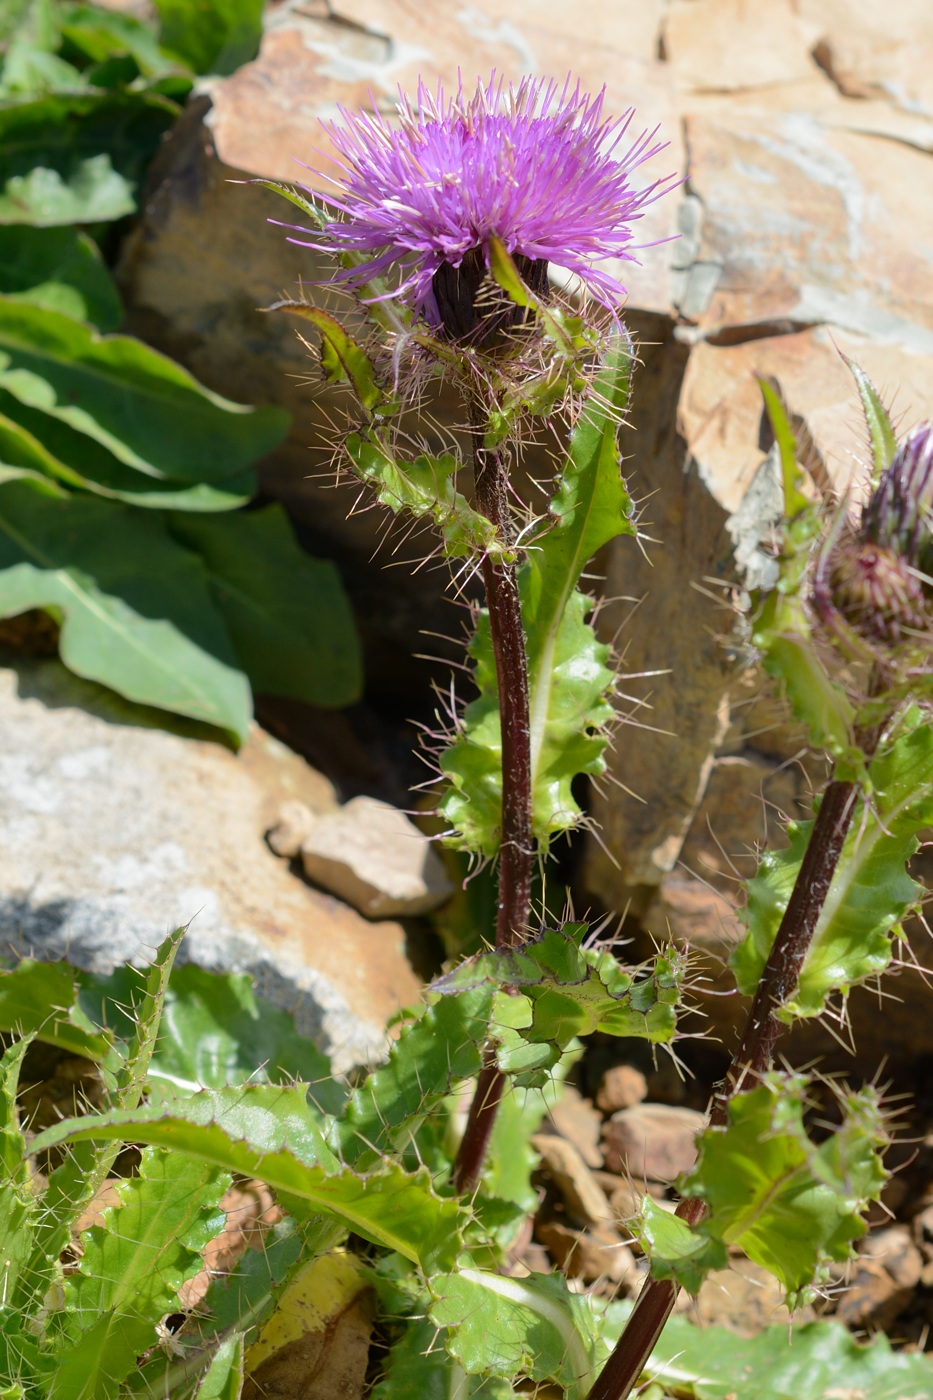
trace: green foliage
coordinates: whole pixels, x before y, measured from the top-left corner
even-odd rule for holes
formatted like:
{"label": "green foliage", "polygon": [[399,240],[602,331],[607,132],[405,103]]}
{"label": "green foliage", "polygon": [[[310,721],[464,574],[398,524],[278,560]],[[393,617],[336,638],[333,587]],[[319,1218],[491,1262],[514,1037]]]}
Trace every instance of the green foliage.
{"label": "green foliage", "polygon": [[533,1275],[520,1279],[463,1267],[455,1274],[431,1278],[430,1285],[434,1300],[428,1312],[432,1322],[448,1329],[447,1349],[468,1375],[489,1375],[510,1379],[521,1373],[538,1382],[553,1380],[561,1386],[566,1400],[583,1400],[592,1382],[597,1355],[595,1320],[587,1300],[571,1292],[561,1275]]}
{"label": "green foliage", "polygon": [[476,955],[461,962],[453,971],[433,983],[433,989],[450,995],[508,986],[510,994],[497,994],[490,1031],[501,1069],[516,1076],[517,1084],[540,1086],[546,1082],[544,1071],[552,1069],[575,1037],[598,1030],[612,1035],[640,1037],[657,1044],[673,1040],[683,969],[681,959],[660,954],[649,964],[632,970],[624,968],[611,952],[585,948],[581,945],[589,927],[581,923],[548,930],[517,948]]}
{"label": "green foliage", "polygon": [[104,223],[133,211],[141,177],[190,86],[190,66],[200,66],[205,42],[215,47],[205,67],[226,72],[255,51],[261,5],[241,0],[166,5],[162,27],[180,40],[181,58],[161,48],[152,29],[127,14],[55,0],[27,0],[12,22],[0,82],[0,298],[0,618],[41,607],[62,626],[61,657],[72,669],[136,701],[212,724],[240,743],[251,719],[250,687],[322,706],[344,706],[360,695],[360,657],[350,609],[334,566],[310,559],[297,545],[278,507],[217,521],[204,516],[244,506],[256,489],[252,463],[279,443],[289,423],[283,410],[238,405],[202,387],[181,366],[129,336],[109,334],[121,320],[120,298],[91,238],[66,225]]}
{"label": "green foliage", "polygon": [[[550,503],[548,527],[527,542],[528,556],[518,575],[528,652],[534,834],[542,845],[577,823],[581,812],[572,792],[572,781],[581,773],[598,775],[605,770],[606,731],[613,715],[610,699],[615,676],[609,665],[609,648],[599,642],[587,619],[593,601],[576,588],[584,568],[596,551],[620,534],[634,534],[631,502],[620,473],[619,425],[628,401],[632,360],[629,343],[621,338],[609,351],[571,437],[569,452]],[[483,610],[471,648],[479,697],[468,705],[454,742],[441,758],[441,768],[451,785],[440,806],[449,825],[451,841],[459,847],[492,855],[498,849],[501,806],[501,741],[495,668],[487,615]]]}
{"label": "green foliage", "polygon": [[[843,992],[886,969],[892,957],[892,940],[900,935],[899,921],[921,900],[924,890],[906,872],[905,865],[919,847],[919,834],[933,822],[933,734],[923,713],[915,708],[903,715],[868,767],[871,796],[863,798],[848,835],[801,970],[798,989],[777,1014],[786,1021],[821,1013],[832,991]],[[753,993],[764,967],[804,857],[813,823],[788,824],[789,848],[765,853],[755,876],[748,884],[747,935],[730,959],[740,991]]]}
{"label": "green foliage", "polygon": [[59,1354],[49,1400],[68,1400],[81,1396],[101,1400],[118,1395],[120,1383],[136,1367],[136,1358],[156,1341],[155,1327],[162,1317],[177,1309],[179,1288],[202,1267],[201,1252],[223,1227],[225,1216],[217,1207],[232,1178],[183,1154],[150,1150],[142,1152],[138,1176],[117,1186],[119,1204],[104,1211],[102,1224],[84,1232],[84,1251],[77,1270],[65,1280],[63,1304],[55,1344]]}
{"label": "green foliage", "polygon": [[[875,1336],[870,1345],[859,1344],[843,1324],[833,1321],[812,1322],[789,1329],[777,1324],[750,1338],[742,1337],[729,1327],[712,1325],[700,1328],[681,1316],[670,1319],[652,1356],[646,1375],[662,1384],[665,1395],[677,1396],[677,1400],[822,1400],[834,1396],[841,1400],[927,1400],[931,1392],[931,1366],[928,1357],[916,1352],[894,1351],[885,1335]],[[614,1343],[632,1305],[614,1303],[607,1311],[604,1332],[606,1340]]]}
{"label": "green foliage", "polygon": [[446,1350],[435,1346],[437,1329],[429,1320],[412,1321],[405,1327],[401,1337],[392,1347],[386,1362],[384,1374],[372,1393],[372,1400],[411,1400],[415,1395],[420,1400],[510,1400],[514,1393],[508,1382],[496,1377],[467,1376]]}
{"label": "green foliage", "polygon": [[102,331],[115,331],[122,320],[122,307],[113,282],[92,239],[85,234],[68,227],[33,229],[26,238],[19,226],[0,227],[0,291],[14,301],[24,301],[93,325]]}
{"label": "green foliage", "polygon": [[228,75],[256,56],[262,31],[263,0],[154,0],[161,22],[160,40],[164,47],[195,72]]}
{"label": "green foliage", "polygon": [[897,447],[895,431],[889,415],[875,387],[865,372],[852,360],[844,356],[845,361],[855,380],[862,405],[868,431],[873,463],[872,480],[875,485],[893,459]]}
{"label": "green foliage", "polygon": [[[791,1309],[809,1300],[812,1282],[825,1280],[825,1263],[850,1258],[852,1243],[867,1231],[862,1214],[869,1202],[877,1200],[887,1177],[880,1158],[887,1141],[876,1090],[870,1087],[842,1098],[843,1122],[820,1146],[813,1145],[804,1126],[807,1080],[801,1076],[772,1070],[755,1089],[734,1094],[728,1104],[728,1123],[705,1129],[698,1137],[698,1162],[682,1183],[684,1193],[705,1200],[710,1212],[695,1232],[706,1240],[740,1246],[750,1258],[769,1270],[784,1286]],[[725,1250],[682,1254],[678,1246],[669,1258],[653,1257],[653,1267],[696,1288],[701,1280],[698,1267],[723,1267]]]}

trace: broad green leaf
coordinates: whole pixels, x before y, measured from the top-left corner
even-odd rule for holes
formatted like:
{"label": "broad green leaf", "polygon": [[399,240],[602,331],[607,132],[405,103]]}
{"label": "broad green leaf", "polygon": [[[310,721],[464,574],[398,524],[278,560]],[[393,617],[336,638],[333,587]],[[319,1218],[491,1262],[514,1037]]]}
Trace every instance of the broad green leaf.
{"label": "broad green leaf", "polygon": [[850,1258],[852,1242],[867,1231],[861,1212],[879,1196],[888,1176],[881,1159],[887,1140],[876,1090],[872,1086],[843,1096],[843,1122],[817,1147],[809,1140],[804,1125],[807,1080],[802,1076],[777,1071],[768,1073],[756,1089],[733,1095],[728,1104],[728,1123],[699,1133],[697,1165],[680,1184],[685,1194],[705,1200],[710,1212],[696,1230],[701,1237],[741,1247],[750,1258],[770,1271],[784,1285],[790,1308],[809,1301],[811,1283],[825,1279],[825,1263]]}
{"label": "broad green leaf", "polygon": [[480,987],[456,997],[441,997],[433,1005],[418,1009],[393,1042],[387,1064],[371,1072],[360,1087],[353,1092],[342,1121],[333,1129],[342,1159],[355,1162],[375,1151],[393,1150],[401,1153],[425,1117],[433,1112],[458,1081],[477,1075],[481,1066],[481,1050],[489,1022],[492,999],[489,988]]}
{"label": "broad green leaf", "polygon": [[58,1046],[69,1053],[100,1061],[109,1056],[112,1050],[112,1038],[89,1019],[78,1004],[78,991],[75,972],[65,962],[47,963],[24,959],[14,969],[0,972],[0,1031],[21,1036],[32,1035],[47,1043]]}
{"label": "broad green leaf", "polygon": [[29,101],[0,106],[0,224],[34,224],[40,226],[92,223],[120,218],[136,209],[135,191],[164,133],[176,122],[178,105],[157,93],[84,91],[45,95]]}
{"label": "broad green leaf", "polygon": [[262,16],[264,0],[155,0],[161,24],[160,41],[163,48],[182,59],[195,73],[229,75],[256,56],[262,32]]}
{"label": "broad green leaf", "polygon": [[875,486],[895,456],[897,448],[896,436],[889,414],[871,380],[853,359],[843,357],[856,382],[869,434],[873,462],[872,481]]}
{"label": "broad green leaf", "polygon": [[340,1114],[346,1099],[346,1090],[330,1077],[329,1060],[307,1038],[297,1034],[292,1015],[254,997],[250,977],[244,974],[215,974],[190,964],[174,968],[167,990],[159,1036],[149,1069],[150,1079],[186,1092],[252,1082],[284,1083],[298,1079],[311,1083],[311,1096],[324,1113]]}
{"label": "broad green leaf", "polygon": [[349,334],[337,319],[322,309],[305,302],[288,300],[277,302],[268,308],[269,312],[283,311],[310,321],[320,333],[322,366],[326,379],[332,383],[349,385],[363,408],[371,412],[382,406],[387,396],[377,383],[375,367],[363,348]]}
{"label": "broad green leaf", "polygon": [[74,3],[58,5],[58,20],[62,36],[68,45],[96,65],[127,55],[133,59],[138,73],[146,77],[179,72],[178,61],[160,48],[152,26],[126,12],[104,8],[95,4]]}
{"label": "broad green leaf", "polygon": [[196,1392],[195,1400],[240,1400],[244,1375],[244,1333],[238,1332],[225,1339],[217,1350]]}
{"label": "broad green leaf", "polygon": [[122,319],[122,308],[117,290],[95,244],[87,235],[72,228],[34,228],[22,226],[0,226],[0,293],[92,323],[103,331],[114,331]]}
{"label": "broad green leaf", "polygon": [[583,1400],[593,1379],[597,1357],[596,1322],[587,1299],[570,1292],[562,1275],[533,1275],[520,1279],[463,1267],[458,1273],[427,1280],[434,1300],[428,1314],[435,1326],[448,1328],[445,1344],[453,1359],[470,1375],[496,1376],[509,1381],[523,1374],[538,1382],[553,1380],[561,1386],[566,1400]]}
{"label": "broad green leaf", "polygon": [[[684,1400],[870,1400],[928,1400],[933,1392],[933,1364],[927,1354],[894,1350],[884,1333],[877,1335],[869,1345],[860,1344],[843,1324],[836,1321],[811,1322],[788,1329],[784,1324],[772,1326],[752,1338],[743,1337],[725,1326],[698,1327],[683,1317],[672,1317],[666,1325],[645,1374],[665,1384],[665,1392]],[[607,1311],[603,1336],[614,1345],[631,1304],[613,1304]]]}
{"label": "broad green leaf", "polygon": [[325,1143],[307,1098],[313,1086],[299,1085],[289,1089],[260,1086],[202,1091],[187,1098],[129,1113],[118,1111],[66,1121],[38,1136],[30,1146],[34,1153],[67,1141],[130,1139],[190,1154],[236,1174],[258,1177],[288,1199],[289,1210],[300,1204],[312,1212],[332,1215],[357,1233],[427,1268],[450,1268],[456,1257],[465,1214],[458,1202],[437,1197],[427,1171],[407,1173],[389,1160],[363,1176],[343,1167]]}
{"label": "broad green leaf", "polygon": [[[535,836],[545,848],[553,836],[575,825],[581,813],[572,791],[573,779],[581,773],[598,774],[605,770],[606,730],[614,714],[610,703],[614,674],[609,665],[609,648],[599,642],[587,618],[594,603],[576,587],[586,563],[599,548],[620,534],[633,534],[631,503],[621,476],[618,432],[629,394],[632,358],[629,343],[621,339],[609,352],[572,435],[568,457],[549,508],[550,528],[528,544],[528,557],[519,574],[523,618],[528,639],[529,701],[532,772],[532,817]],[[501,812],[501,744],[496,677],[487,612],[482,611],[471,649],[479,697],[467,706],[456,740],[441,758],[441,769],[452,783],[440,806],[450,826],[452,843],[493,856],[499,847]]]}
{"label": "broad green leaf", "polygon": [[52,611],[62,622],[60,649],[63,662],[79,675],[104,683],[128,698],[213,724],[242,740],[246,735],[252,712],[248,681],[238,668],[224,624],[209,594],[206,573],[198,558],[172,540],[159,516],[87,497],[50,500],[31,483],[14,481],[0,486],[0,616],[13,616],[35,607]]}
{"label": "broad green leaf", "polygon": [[496,1377],[467,1376],[438,1342],[436,1327],[427,1319],[411,1321],[405,1327],[400,1338],[390,1349],[383,1374],[372,1393],[372,1400],[446,1400],[510,1400],[514,1393],[509,1381]]}
{"label": "broad green leaf", "polygon": [[123,462],[98,442],[63,421],[22,403],[0,388],[0,460],[8,465],[34,471],[61,485],[139,507],[196,511],[226,511],[244,505],[255,492],[255,475],[248,467],[234,477],[214,484],[186,482],[154,477]]}
{"label": "broad green leaf", "polygon": [[177,363],[129,336],[101,336],[92,328],[59,313],[0,297],[0,387],[26,406],[59,420],[108,449],[119,461],[154,479],[180,483],[225,482],[277,445],[287,430],[288,414],[277,408],[251,409],[208,391]]}
{"label": "broad green leaf", "polygon": [[360,650],[353,615],[335,565],[314,559],[298,546],[286,514],[279,505],[260,510],[216,518],[173,515],[169,529],[180,542],[198,554],[207,570],[214,602],[223,617],[238,658],[256,692],[287,696],[321,707],[341,707],[357,701],[362,687]]}
{"label": "broad green leaf", "polygon": [[454,485],[460,464],[451,453],[440,457],[420,456],[411,462],[400,463],[380,438],[367,439],[352,433],[344,445],[360,479],[376,488],[378,501],[396,513],[408,512],[416,519],[430,520],[441,534],[446,555],[453,558],[467,556],[479,551],[491,552],[495,547],[495,529],[490,521],[473,509]]}
{"label": "broad green leaf", "polygon": [[[933,822],[933,732],[916,708],[903,717],[896,736],[882,747],[868,768],[872,797],[863,799],[853,820],[800,973],[798,990],[777,1013],[784,1021],[821,1014],[832,991],[843,992],[884,970],[890,964],[893,939],[900,935],[899,921],[923,897],[924,889],[907,874],[906,864],[919,846],[919,833]],[[732,955],[731,964],[741,992],[754,992],[792,892],[814,823],[791,823],[787,829],[790,845],[786,850],[765,852],[755,877],[749,883],[745,916],[749,933]]]}
{"label": "broad green leaf", "polygon": [[183,1154],[148,1150],[142,1152],[138,1177],[122,1181],[116,1188],[120,1203],[103,1211],[103,1223],[84,1232],[82,1256],[75,1271],[65,1280],[65,1307],[55,1320],[60,1324],[59,1357],[49,1400],[109,1400],[119,1394],[120,1384],[135,1368],[138,1355],[157,1342],[155,1326],[165,1314],[177,1309],[180,1286],[203,1267],[202,1250],[224,1227],[225,1215],[218,1205],[231,1180],[230,1176]]}

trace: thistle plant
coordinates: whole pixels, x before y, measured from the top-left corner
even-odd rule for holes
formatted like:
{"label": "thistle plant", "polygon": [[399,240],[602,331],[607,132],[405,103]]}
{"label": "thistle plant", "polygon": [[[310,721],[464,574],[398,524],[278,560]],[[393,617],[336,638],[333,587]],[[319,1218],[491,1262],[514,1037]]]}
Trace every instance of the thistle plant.
{"label": "thistle plant", "polygon": [[[855,370],[870,433],[874,471],[866,505],[820,499],[802,470],[787,413],[772,385],[763,384],[783,483],[784,518],[776,532],[777,586],[753,599],[749,633],[764,665],[835,770],[811,822],[789,823],[787,849],[765,852],[747,890],[747,935],[732,959],[737,986],[753,998],[746,1028],[672,1215],[646,1195],[632,1229],[651,1267],[632,1312],[576,1294],[561,1275],[522,1275],[513,1251],[536,1200],[530,1142],[585,1034],[595,1031],[671,1045],[685,985],[686,959],[671,947],[632,968],[579,920],[534,925],[531,879],[557,838],[582,820],[573,781],[604,772],[617,662],[591,625],[595,602],[579,585],[595,552],[638,526],[621,472],[623,432],[636,359],[620,310],[625,289],[597,260],[635,255],[633,224],[678,178],[640,182],[642,165],[662,150],[653,132],[630,139],[631,112],[616,120],[577,88],[529,80],[402,99],[396,122],[346,112],[329,130],[342,172],[327,203],[268,181],[305,219],[293,241],[334,254],[334,283],[352,294],[370,329],[353,335],[329,310],[300,300],[278,304],[317,328],[323,376],[355,401],[344,460],[383,506],[432,530],[457,587],[477,573],[486,593],[469,644],[475,695],[454,720],[437,762],[444,841],[497,869],[498,907],[480,953],[455,963],[427,988],[423,1004],[400,1014],[386,1064],[339,1084],[316,1049],[281,1031],[241,985],[214,990],[169,980],[181,931],[166,942],[141,985],[100,987],[63,969],[26,964],[0,977],[0,1029],[46,1039],[100,1065],[102,1108],[52,1125],[27,1142],[15,1110],[24,1041],[0,1059],[0,1158],[9,1186],[0,1209],[0,1377],[11,1400],[256,1397],[270,1390],[296,1314],[316,1317],[321,1339],[357,1296],[376,1309],[388,1350],[371,1399],[499,1400],[546,1384],[572,1400],[621,1400],[643,1384],[654,1397],[827,1393],[800,1389],[807,1367],[841,1393],[869,1393],[881,1374],[922,1390],[927,1363],[853,1345],[835,1324],[821,1324],[802,1342],[803,1364],[788,1383],[774,1343],[747,1353],[753,1389],[735,1371],[733,1341],[699,1355],[677,1318],[660,1337],[681,1287],[693,1293],[736,1245],[778,1278],[792,1307],[807,1300],[865,1230],[864,1209],[884,1188],[887,1129],[877,1090],[836,1088],[838,1128],[815,1141],[806,1116],[814,1079],[774,1067],[777,1038],[799,1018],[843,1012],[849,988],[876,977],[895,959],[902,921],[923,895],[905,867],[933,813],[933,730],[929,725],[933,429],[920,429],[899,445],[874,388]],[[183,1304],[231,1176],[261,1177],[275,1192],[284,1217],[259,1253],[211,1283],[167,1346],[159,1318]],[[126,1143],[144,1146],[143,1165],[75,1256],[75,1224]],[[409,424],[438,379],[459,391],[463,423],[439,454]],[[541,511],[520,496],[522,452],[539,439],[553,458]],[[578,278],[578,300],[552,289],[551,267]],[[472,1085],[472,1106],[461,1130],[457,1096]],[[239,1038],[262,1050],[248,1076]],[[36,1156],[53,1169],[41,1180],[28,1164]]]}

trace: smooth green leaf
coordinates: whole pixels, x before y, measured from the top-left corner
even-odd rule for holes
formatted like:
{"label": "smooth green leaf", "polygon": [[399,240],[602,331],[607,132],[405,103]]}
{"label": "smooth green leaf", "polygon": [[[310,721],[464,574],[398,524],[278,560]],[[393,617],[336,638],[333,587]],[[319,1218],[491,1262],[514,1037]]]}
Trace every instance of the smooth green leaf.
{"label": "smooth green leaf", "polygon": [[119,218],[136,209],[135,191],[164,133],[175,123],[179,109],[175,103],[153,92],[86,92],[48,94],[29,101],[0,106],[0,224],[32,224],[43,226],[99,222]]}
{"label": "smooth green leaf", "polygon": [[877,1200],[888,1177],[881,1160],[887,1140],[876,1090],[871,1086],[843,1098],[843,1122],[817,1147],[809,1140],[804,1125],[807,1083],[803,1076],[772,1071],[752,1090],[733,1095],[729,1102],[727,1124],[708,1128],[698,1135],[698,1163],[681,1184],[684,1194],[705,1199],[710,1211],[695,1233],[707,1239],[740,1246],[750,1258],[770,1271],[784,1286],[791,1309],[810,1300],[810,1284],[825,1277],[825,1262],[850,1258],[852,1242],[867,1232],[862,1213],[871,1201]]}
{"label": "smooth green leaf", "polygon": [[256,692],[287,696],[321,707],[341,707],[357,701],[362,687],[360,650],[353,615],[335,565],[312,558],[297,544],[286,514],[279,505],[260,510],[216,518],[173,515],[170,528],[176,539],[199,555],[207,571],[214,601],[225,621],[237,655]]}
{"label": "smooth green leaf", "polygon": [[256,56],[262,32],[262,17],[264,0],[155,0],[161,24],[160,40],[164,49],[181,58],[195,73],[229,75]]}
{"label": "smooth green leaf", "polygon": [[26,405],[0,388],[0,462],[37,473],[58,484],[139,507],[196,511],[225,511],[244,505],[255,492],[255,475],[247,468],[231,479],[214,484],[182,482],[150,476],[123,462],[98,442],[63,421]]}
{"label": "smooth green leaf", "polygon": [[[903,716],[896,735],[881,747],[868,769],[871,795],[856,812],[801,969],[797,991],[777,1013],[784,1021],[821,1014],[832,991],[843,992],[883,971],[890,964],[893,939],[900,935],[899,921],[923,897],[924,889],[907,874],[906,863],[919,846],[919,833],[933,822],[933,732],[916,709]],[[732,955],[731,964],[740,990],[751,994],[757,986],[799,872],[814,823],[788,823],[789,848],[765,853],[754,878],[749,883],[745,919],[749,932]]]}
{"label": "smooth green leaf", "polygon": [[466,1216],[458,1202],[437,1197],[427,1171],[407,1173],[389,1160],[364,1176],[343,1168],[322,1137],[307,1099],[314,1086],[300,1085],[289,1089],[260,1086],[201,1091],[191,1097],[148,1108],[68,1120],[39,1135],[30,1146],[33,1153],[61,1143],[127,1138],[184,1152],[237,1174],[258,1177],[288,1198],[290,1209],[303,1202],[311,1212],[330,1214],[364,1237],[426,1267],[450,1268],[460,1247],[459,1232]]}
{"label": "smooth green leaf", "polygon": [[133,59],[137,72],[145,77],[179,72],[178,60],[161,49],[151,26],[129,13],[92,4],[60,4],[58,11],[60,30],[65,43],[92,63],[99,64],[127,55]]}
{"label": "smooth green leaf", "polygon": [[448,1329],[445,1344],[453,1359],[470,1375],[491,1375],[510,1380],[522,1374],[538,1382],[553,1380],[562,1386],[566,1400],[583,1400],[593,1379],[597,1356],[595,1319],[586,1299],[569,1291],[562,1275],[533,1275],[520,1279],[463,1267],[458,1273],[427,1280],[434,1300],[428,1312],[432,1323]]}
{"label": "smooth green leaf", "polygon": [[281,1083],[300,1079],[311,1084],[311,1096],[323,1113],[340,1114],[346,1099],[346,1090],[331,1078],[328,1058],[309,1040],[296,1032],[292,1015],[255,998],[250,977],[244,974],[215,974],[188,963],[173,970],[167,990],[160,1032],[149,1070],[150,1077],[184,1091],[236,1085],[247,1081]]}
{"label": "smooth green leaf", "polygon": [[94,242],[85,234],[70,228],[28,228],[21,226],[0,226],[0,293],[92,323],[103,331],[114,331],[122,319],[122,308],[116,288]]}
{"label": "smooth green leaf", "polygon": [[75,972],[65,962],[47,963],[24,959],[12,970],[0,972],[0,1031],[23,1035],[35,1035],[42,1041],[60,1047],[68,1053],[99,1061],[105,1059],[112,1051],[112,1038],[91,1021],[78,1005],[78,992]]}
{"label": "smooth green leaf", "polygon": [[251,409],[208,391],[177,363],[129,336],[100,336],[94,329],[55,312],[0,297],[0,387],[26,406],[58,419],[108,449],[119,461],[155,479],[189,483],[225,482],[278,444],[288,428],[288,414],[277,408]]}
{"label": "smooth green leaf", "polygon": [[50,610],[62,621],[60,648],[63,662],[79,675],[104,683],[128,698],[211,723],[242,740],[248,731],[252,707],[247,679],[238,668],[225,627],[209,595],[206,573],[198,558],[172,540],[159,516],[87,497],[50,500],[31,483],[14,481],[0,486],[0,616],[13,616],[35,607]]}
{"label": "smooth green leaf", "polygon": [[889,414],[871,380],[855,361],[842,355],[856,382],[869,434],[873,462],[872,481],[876,485],[896,454],[897,444],[895,432]]}

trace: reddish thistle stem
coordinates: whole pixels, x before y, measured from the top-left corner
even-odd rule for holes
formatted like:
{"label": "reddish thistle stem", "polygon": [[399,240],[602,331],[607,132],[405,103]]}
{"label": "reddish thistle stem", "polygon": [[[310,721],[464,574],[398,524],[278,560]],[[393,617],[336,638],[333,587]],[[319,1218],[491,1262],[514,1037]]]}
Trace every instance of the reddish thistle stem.
{"label": "reddish thistle stem", "polygon": [[[750,1009],[742,1041],[732,1061],[721,1091],[714,1096],[709,1119],[710,1127],[726,1123],[729,1099],[737,1092],[754,1086],[771,1065],[778,1036],[785,1027],[776,1014],[797,990],[800,971],[830,887],[861,792],[857,782],[833,780],[826,789],[796,881]],[[616,1347],[590,1392],[587,1400],[626,1400],[643,1372],[676,1302],[679,1286],[673,1280],[658,1280],[649,1275]],[[704,1201],[688,1198],[679,1203],[676,1214],[692,1226],[699,1224],[707,1213]],[[879,736],[878,729],[858,737],[866,761],[872,756]]]}
{"label": "reddish thistle stem", "polygon": [[[487,555],[482,566],[496,670],[502,745],[502,812],[496,935],[496,948],[514,947],[525,938],[530,912],[533,845],[531,822],[531,766],[527,656],[515,565]],[[454,1185],[461,1194],[474,1191],[479,1179],[506,1080],[488,1052],[477,1085],[453,1174]],[[498,542],[508,545],[512,538],[506,467],[499,454],[483,447],[483,421],[475,412],[473,422],[476,502],[478,510],[494,523]]]}

